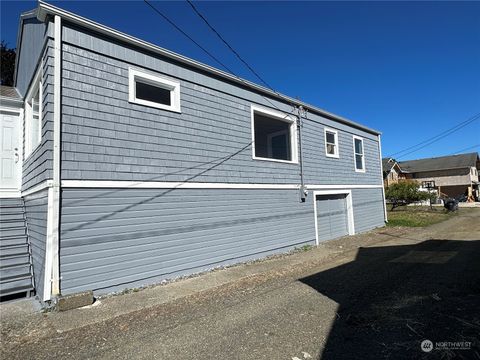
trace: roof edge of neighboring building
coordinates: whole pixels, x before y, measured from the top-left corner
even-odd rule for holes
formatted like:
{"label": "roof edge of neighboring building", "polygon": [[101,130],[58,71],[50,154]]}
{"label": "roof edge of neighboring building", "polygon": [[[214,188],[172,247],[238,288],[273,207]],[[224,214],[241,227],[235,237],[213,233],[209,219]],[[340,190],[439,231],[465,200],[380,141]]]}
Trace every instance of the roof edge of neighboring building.
{"label": "roof edge of neighboring building", "polygon": [[[454,155],[436,157],[402,161],[398,163],[404,173],[414,173],[436,171],[449,170],[453,170],[469,168],[473,166],[476,166],[476,162],[479,161],[479,156],[478,152],[467,153]],[[468,164],[466,163],[459,166],[458,165],[452,166],[448,166],[448,161],[442,161],[439,166],[433,166],[423,165],[424,169],[409,169],[416,163],[432,161],[433,162],[437,161],[440,159],[445,159],[459,157],[471,157],[472,163]],[[475,157],[475,160],[472,159]]]}
{"label": "roof edge of neighboring building", "polygon": [[[288,102],[297,106],[301,106],[312,112],[374,135],[380,135],[381,132],[340,116],[290,97],[276,92],[247,80],[242,79],[223,71],[158,46],[114,29],[88,19],[39,0],[38,8],[22,15],[29,16],[35,13],[39,20],[44,22],[48,15],[57,15],[73,23],[95,31],[113,38],[153,52],[190,66],[196,68],[232,82],[249,88],[284,102]],[[19,29],[19,37],[21,37],[21,30],[23,18],[21,18]],[[19,47],[19,41],[17,38],[17,47]]]}

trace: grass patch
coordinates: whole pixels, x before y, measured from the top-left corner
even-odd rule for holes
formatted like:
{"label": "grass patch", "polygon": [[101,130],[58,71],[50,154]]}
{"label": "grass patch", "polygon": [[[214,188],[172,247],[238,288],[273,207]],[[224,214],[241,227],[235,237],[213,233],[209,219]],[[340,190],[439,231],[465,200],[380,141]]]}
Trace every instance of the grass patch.
{"label": "grass patch", "polygon": [[295,250],[297,252],[306,252],[314,248],[314,246],[312,245],[307,245],[309,244],[305,245],[304,245],[300,247],[296,247]]}
{"label": "grass patch", "polygon": [[434,207],[431,211],[429,207],[401,207],[403,208],[398,208],[393,211],[388,211],[388,221],[387,226],[395,226],[418,227],[424,227],[447,220],[457,213],[448,212],[442,208]]}

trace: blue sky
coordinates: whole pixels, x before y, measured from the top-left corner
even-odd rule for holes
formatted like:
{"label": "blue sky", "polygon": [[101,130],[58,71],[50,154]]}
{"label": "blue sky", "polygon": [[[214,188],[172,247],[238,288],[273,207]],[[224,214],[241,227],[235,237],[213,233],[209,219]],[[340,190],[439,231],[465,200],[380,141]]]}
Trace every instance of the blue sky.
{"label": "blue sky", "polygon": [[[197,7],[212,24],[272,87],[278,91],[382,131],[383,156],[397,152],[448,129],[480,112],[480,2],[218,2],[196,2]],[[51,2],[65,9],[213,66],[220,67],[192,43],[157,15],[143,1],[82,1]],[[157,7],[241,77],[259,82],[212,33],[184,1],[153,3]],[[447,155],[475,145],[469,152],[480,150],[480,119],[451,135],[401,159]],[[15,47],[19,13],[35,7],[35,1],[1,1],[1,38]]]}

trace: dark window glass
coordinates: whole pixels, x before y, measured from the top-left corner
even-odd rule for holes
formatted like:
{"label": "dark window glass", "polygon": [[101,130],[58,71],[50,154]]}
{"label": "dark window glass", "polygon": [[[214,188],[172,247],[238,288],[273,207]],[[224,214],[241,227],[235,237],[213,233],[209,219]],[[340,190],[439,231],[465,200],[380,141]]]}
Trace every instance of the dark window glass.
{"label": "dark window glass", "polygon": [[327,131],[326,134],[327,143],[334,144],[335,144],[335,134]]}
{"label": "dark window glass", "polygon": [[255,156],[258,157],[292,161],[291,155],[290,132],[290,124],[284,121],[279,120],[259,114],[254,113],[254,120],[255,144]]}
{"label": "dark window glass", "polygon": [[136,83],[136,98],[139,99],[157,103],[169,106],[171,106],[171,90],[170,90],[156,86],[141,82],[137,80]]}
{"label": "dark window glass", "polygon": [[363,142],[359,139],[355,139],[355,153],[358,154],[363,154],[362,143]]}
{"label": "dark window glass", "polygon": [[362,157],[364,156],[361,155],[355,155],[356,165],[356,169],[359,170],[363,170],[363,161]]}

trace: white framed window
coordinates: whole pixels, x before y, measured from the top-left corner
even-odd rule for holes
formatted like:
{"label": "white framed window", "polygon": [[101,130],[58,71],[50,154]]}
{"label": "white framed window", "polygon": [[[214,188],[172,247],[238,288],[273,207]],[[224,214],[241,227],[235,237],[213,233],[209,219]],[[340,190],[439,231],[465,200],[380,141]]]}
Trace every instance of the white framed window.
{"label": "white framed window", "polygon": [[365,172],[365,159],[363,142],[363,138],[354,135],[353,138],[353,147],[354,155],[355,171],[358,172]]}
{"label": "white framed window", "polygon": [[42,118],[42,100],[43,96],[41,76],[41,71],[38,71],[25,98],[25,159],[41,144]]}
{"label": "white framed window", "polygon": [[181,112],[180,105],[180,83],[156,74],[133,68],[129,68],[129,102],[151,107],[177,112]]}
{"label": "white framed window", "polygon": [[252,158],[258,160],[263,160],[288,163],[298,163],[297,134],[296,121],[295,117],[279,111],[261,107],[256,105],[251,105],[252,154]]}
{"label": "white framed window", "polygon": [[325,147],[325,152],[327,157],[339,158],[338,134],[338,131],[331,129],[326,128],[324,129]]}

